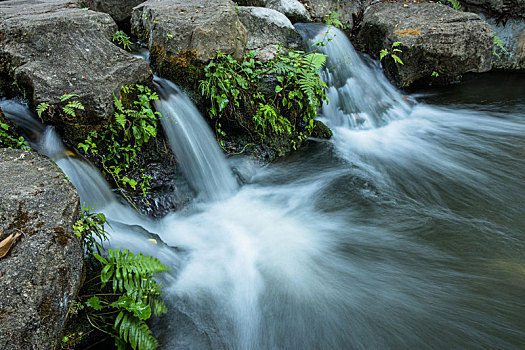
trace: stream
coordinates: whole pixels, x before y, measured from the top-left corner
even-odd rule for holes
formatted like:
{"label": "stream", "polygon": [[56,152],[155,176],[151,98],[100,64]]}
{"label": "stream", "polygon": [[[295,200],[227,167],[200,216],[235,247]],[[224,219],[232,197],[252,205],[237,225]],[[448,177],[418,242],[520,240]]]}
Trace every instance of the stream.
{"label": "stream", "polygon": [[[54,159],[76,186],[83,201],[98,205],[111,223],[111,245],[155,255],[172,270],[162,278],[169,312],[152,323],[162,349],[521,349],[525,343],[525,75],[488,74],[475,76],[456,86],[425,88],[405,97],[387,81],[377,63],[358,54],[341,32],[318,25],[297,26],[305,40],[326,42],[320,49],[329,56],[323,78],[329,86],[330,102],[321,109],[321,119],[335,132],[331,141],[313,140],[305,148],[267,166],[260,166],[243,157],[224,158],[196,108],[173,84],[157,78],[160,99],[155,106],[163,114],[163,127],[190,184],[199,194],[189,207],[158,220],[142,216],[117,200],[97,170],[75,158],[59,157],[61,142],[50,127],[40,141],[38,150]],[[147,240],[155,234],[157,245]],[[232,168],[244,181],[233,175]]]}

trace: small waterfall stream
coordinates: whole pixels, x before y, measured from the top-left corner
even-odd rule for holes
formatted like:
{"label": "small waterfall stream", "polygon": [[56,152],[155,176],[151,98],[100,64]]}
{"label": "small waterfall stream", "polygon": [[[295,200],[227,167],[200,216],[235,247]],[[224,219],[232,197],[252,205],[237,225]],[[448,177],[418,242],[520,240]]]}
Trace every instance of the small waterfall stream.
{"label": "small waterfall stream", "polygon": [[[196,108],[173,84],[157,78],[160,100],[155,106],[163,114],[163,126],[185,174],[201,199],[185,210],[156,221],[138,214],[118,202],[96,170],[75,157],[64,157],[64,149],[53,130],[36,125],[32,127],[40,137],[39,150],[56,161],[74,182],[83,200],[98,205],[112,222],[111,244],[157,256],[174,271],[163,282],[169,313],[153,322],[162,349],[420,349],[475,348],[520,349],[525,342],[525,239],[523,210],[525,203],[525,162],[523,151],[525,144],[524,98],[519,96],[504,109],[475,104],[439,106],[411,103],[389,84],[379,69],[355,52],[342,32],[323,26],[310,24],[297,26],[305,38],[326,43],[320,50],[330,56],[325,74],[331,102],[322,108],[323,120],[335,131],[333,141],[313,143],[287,159],[256,170],[248,183],[239,188],[226,162]],[[156,246],[146,240],[153,235],[160,241]]]}
{"label": "small waterfall stream", "polygon": [[161,122],[171,147],[177,158],[187,179],[203,200],[219,200],[224,199],[233,193],[237,188],[237,184],[230,169],[227,164],[212,132],[197,109],[189,99],[176,85],[165,79],[156,78],[157,89],[160,99],[154,102],[155,107],[162,115]]}

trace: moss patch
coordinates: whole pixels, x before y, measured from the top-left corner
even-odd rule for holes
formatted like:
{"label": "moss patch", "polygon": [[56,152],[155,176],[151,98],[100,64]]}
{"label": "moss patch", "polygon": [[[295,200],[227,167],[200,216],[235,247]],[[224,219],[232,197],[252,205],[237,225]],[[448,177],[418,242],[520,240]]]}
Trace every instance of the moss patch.
{"label": "moss patch", "polygon": [[160,76],[168,79],[179,85],[183,86],[195,91],[197,90],[199,80],[203,79],[204,75],[204,65],[197,60],[198,51],[194,49],[181,50],[177,55],[169,55],[162,44],[153,44],[150,53],[151,63],[156,68],[159,75]]}

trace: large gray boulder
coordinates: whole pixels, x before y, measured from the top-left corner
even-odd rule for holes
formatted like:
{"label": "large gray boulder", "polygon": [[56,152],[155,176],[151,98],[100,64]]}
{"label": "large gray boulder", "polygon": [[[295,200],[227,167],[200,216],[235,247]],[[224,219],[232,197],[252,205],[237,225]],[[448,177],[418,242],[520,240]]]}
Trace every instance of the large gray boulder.
{"label": "large gray boulder", "polygon": [[134,9],[131,22],[133,31],[140,39],[148,44],[150,51],[152,62],[159,60],[183,60],[192,56],[199,62],[208,62],[216,56],[218,50],[238,58],[242,57],[245,44],[246,30],[238,18],[236,6],[232,1],[228,0],[209,1],[205,0],[149,0]]}
{"label": "large gray boulder", "polygon": [[354,28],[354,18],[360,18],[360,14],[364,11],[365,7],[371,3],[371,0],[306,0],[302,1],[294,0],[235,0],[241,6],[254,6],[271,8],[283,13],[294,23],[299,22],[308,22],[312,20],[319,22],[324,22],[332,18],[336,18],[344,24],[349,29]]}
{"label": "large gray boulder", "polygon": [[282,44],[287,47],[297,47],[301,41],[300,36],[288,18],[283,14],[275,10],[261,7],[241,7],[239,9],[239,16],[240,20],[244,25],[247,30],[248,34],[247,44],[248,48],[253,49],[263,48],[270,45]]}
{"label": "large gray boulder", "polygon": [[80,241],[73,233],[72,227],[79,215],[79,202],[76,190],[52,161],[35,153],[9,149],[0,149],[0,224],[1,240],[12,233],[23,233],[5,257],[0,260],[0,349],[7,350],[41,349],[45,350],[54,349],[60,336],[71,302],[76,296],[81,281],[83,258],[83,249]]}
{"label": "large gray boulder", "polygon": [[368,52],[377,57],[382,49],[391,51],[393,42],[402,42],[397,48],[403,51],[394,53],[400,57],[404,64],[396,63],[389,55],[383,59],[383,63],[390,77],[401,86],[408,86],[416,82],[421,83],[447,83],[459,80],[464,73],[471,72],[485,72],[491,69],[491,64],[493,52],[493,32],[490,26],[476,14],[457,11],[447,6],[434,3],[417,3],[395,2],[393,3],[377,3],[368,8],[364,15],[358,37],[359,44]]}
{"label": "large gray boulder", "polygon": [[302,3],[297,0],[269,0],[266,6],[268,8],[273,9],[282,13],[289,18],[292,23],[303,22],[311,22],[311,16]]}
{"label": "large gray boulder", "polygon": [[12,95],[22,94],[33,108],[43,101],[55,106],[60,104],[59,98],[65,94],[77,94],[85,109],[72,118],[64,113],[60,107],[53,109],[54,113],[47,115],[45,121],[65,129],[68,138],[81,140],[92,127],[106,121],[113,113],[113,94],[119,97],[121,85],[136,83],[148,83],[152,77],[152,73],[146,62],[135,57],[111,43],[112,36],[117,30],[117,26],[109,15],[81,8],[73,2],[54,0],[20,0],[0,2],[0,79],[9,80],[0,85],[11,87],[3,94]]}
{"label": "large gray boulder", "polygon": [[297,0],[237,0],[236,2],[241,6],[245,6],[264,7],[275,10],[280,12],[290,19],[291,23],[303,22],[307,22],[311,21],[311,17],[308,11],[302,3]]}
{"label": "large gray boulder", "polygon": [[145,1],[143,0],[82,0],[81,4],[83,7],[87,7],[92,10],[107,13],[118,23],[124,25],[128,23],[131,18],[132,11],[134,7]]}

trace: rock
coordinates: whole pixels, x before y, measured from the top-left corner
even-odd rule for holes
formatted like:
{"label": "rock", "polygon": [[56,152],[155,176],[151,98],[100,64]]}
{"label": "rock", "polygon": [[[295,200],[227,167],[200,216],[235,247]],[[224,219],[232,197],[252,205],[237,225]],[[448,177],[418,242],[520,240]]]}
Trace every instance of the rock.
{"label": "rock", "polygon": [[312,132],[311,137],[323,139],[330,139],[333,135],[333,133],[331,129],[322,122],[318,120],[314,120],[314,128]]}
{"label": "rock", "polygon": [[462,74],[469,72],[485,72],[490,70],[493,50],[493,32],[490,26],[479,18],[476,14],[457,11],[447,6],[434,3],[415,3],[395,2],[393,3],[377,3],[368,8],[364,15],[358,37],[359,44],[368,52],[377,57],[382,49],[392,50],[392,43],[397,42],[402,42],[397,48],[403,52],[396,52],[404,64],[395,63],[393,59],[388,55],[382,60],[390,79],[395,81],[401,86],[408,86],[416,82],[421,83],[449,83],[461,79]]}
{"label": "rock", "polygon": [[494,19],[480,14],[481,18],[491,25],[496,35],[501,39],[504,50],[497,46],[494,47],[495,53],[492,59],[492,67],[496,69],[525,71],[525,20],[516,18],[511,18],[507,20],[505,24]]}
{"label": "rock", "polygon": [[266,6],[269,1],[270,0],[235,0],[235,3],[240,6],[249,6],[262,7],[266,7]]}
{"label": "rock", "polygon": [[165,55],[162,59],[183,59],[186,54],[192,52],[196,59],[201,62],[208,62],[215,57],[218,50],[238,58],[242,57],[245,44],[246,31],[238,19],[237,13],[234,3],[229,0],[220,0],[211,2],[206,0],[149,0],[135,8],[132,17],[132,30],[142,41],[147,42],[151,51],[152,61],[158,58],[160,51]]}
{"label": "rock", "polygon": [[[137,83],[148,83],[152,77],[152,73],[146,62],[135,57],[114,45],[111,41],[112,35],[118,29],[115,23],[109,15],[80,8],[73,2],[54,0],[22,0],[0,2],[0,78],[10,79],[7,85],[11,86],[11,95],[22,94],[34,109],[41,102],[57,105],[49,115],[42,114],[45,121],[65,129],[67,138],[75,140],[83,140],[87,132],[97,125],[104,123],[113,113],[113,94],[119,97],[121,85]],[[85,106],[85,111],[79,111],[74,119],[63,113],[59,98],[66,93],[79,95],[78,100]]]}
{"label": "rock", "polygon": [[120,25],[124,25],[129,24],[131,17],[132,11],[134,7],[145,1],[143,0],[82,0],[81,5],[95,11],[103,12],[108,14]]}
{"label": "rock", "polygon": [[292,23],[303,22],[311,22],[311,17],[309,13],[304,6],[297,0],[269,0],[265,7],[278,11],[284,14]]}
{"label": "rock", "polygon": [[360,18],[360,15],[371,2],[371,0],[347,0],[343,1],[339,0],[304,0],[305,8],[309,9],[311,16],[316,22],[325,22],[326,19],[332,17],[332,18],[336,17],[340,21],[349,29],[355,28],[353,27],[359,23],[355,23],[353,14],[355,14],[355,18]]}
{"label": "rock", "polygon": [[491,17],[499,18],[505,22],[508,18],[514,17],[514,18],[518,17],[525,18],[525,0],[462,0],[461,3],[466,5],[467,9],[470,11],[482,12],[491,15]]}
{"label": "rock", "polygon": [[247,47],[251,49],[263,48],[269,45],[282,44],[286,47],[298,47],[301,41],[300,35],[293,26],[289,19],[283,14],[275,10],[259,7],[245,7],[241,6],[239,9],[239,18],[246,28],[248,33]]}
{"label": "rock", "polygon": [[0,288],[2,295],[0,299],[0,348],[6,350],[37,349],[47,350],[56,348],[71,302],[75,298],[81,281],[83,258],[83,249],[80,241],[73,233],[72,227],[79,215],[79,201],[76,191],[55,164],[48,159],[35,153],[9,149],[0,149],[0,225],[1,239],[12,233],[22,233],[7,255],[0,260]]}

